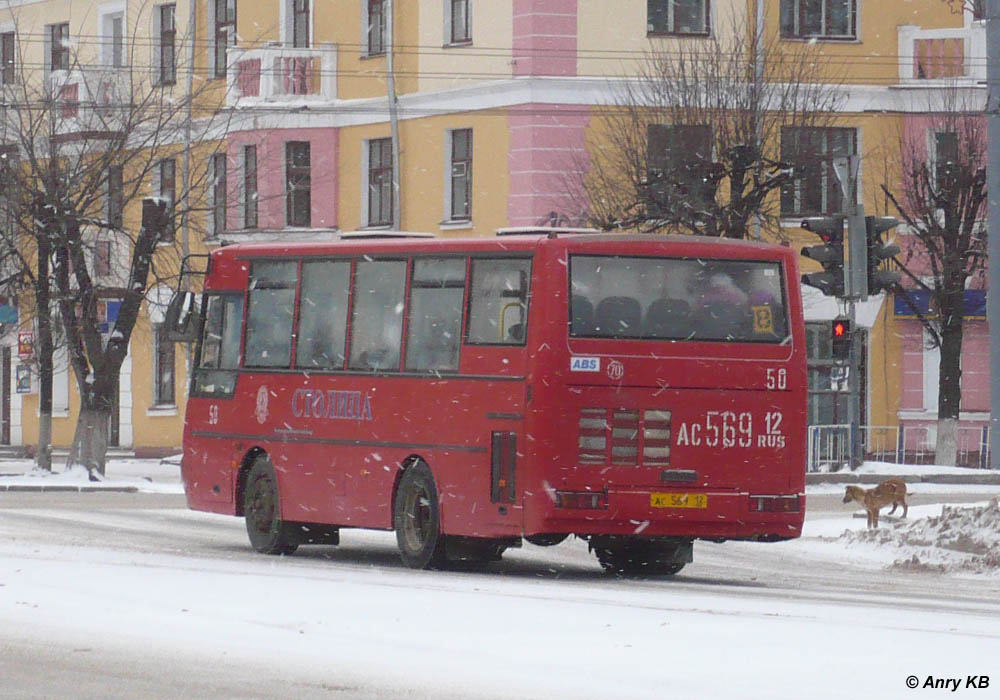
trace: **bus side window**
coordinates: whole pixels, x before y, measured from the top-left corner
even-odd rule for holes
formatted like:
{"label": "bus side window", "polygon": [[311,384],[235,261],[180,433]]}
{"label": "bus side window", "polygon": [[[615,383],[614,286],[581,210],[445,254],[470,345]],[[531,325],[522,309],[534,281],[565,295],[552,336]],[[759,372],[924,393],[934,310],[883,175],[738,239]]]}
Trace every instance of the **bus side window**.
{"label": "bus side window", "polygon": [[472,262],[471,293],[467,340],[471,344],[496,344],[523,345],[525,341],[525,331],[529,299],[530,260],[522,258],[506,258],[502,259],[477,259]]}
{"label": "bus side window", "polygon": [[296,355],[296,368],[343,369],[345,358],[346,327],[350,279],[350,262],[317,261],[303,263],[303,278],[299,306],[299,322]]}
{"label": "bus side window", "polygon": [[361,261],[356,264],[353,311],[351,327],[350,357],[349,368],[364,370],[398,371],[399,367],[407,264],[404,260],[387,261]]}
{"label": "bus side window", "polygon": [[236,295],[211,295],[206,297],[205,319],[197,366],[194,375],[193,391],[198,394],[217,396],[231,396],[235,387],[236,371],[239,365],[240,342],[243,319],[243,297]]}
{"label": "bus side window", "polygon": [[246,367],[288,367],[291,359],[291,340],[297,270],[297,262],[253,262],[251,271],[246,339]]}
{"label": "bus side window", "polygon": [[411,284],[405,367],[408,370],[424,371],[457,370],[459,366],[459,354],[466,267],[466,259],[415,259]]}

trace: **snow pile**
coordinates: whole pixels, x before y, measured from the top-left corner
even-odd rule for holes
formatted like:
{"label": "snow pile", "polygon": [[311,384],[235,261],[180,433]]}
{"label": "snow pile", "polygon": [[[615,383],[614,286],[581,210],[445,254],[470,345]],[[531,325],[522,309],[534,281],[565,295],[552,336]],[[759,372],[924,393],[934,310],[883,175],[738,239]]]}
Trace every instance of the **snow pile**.
{"label": "snow pile", "polygon": [[899,556],[889,568],[914,571],[992,573],[1000,572],[1000,500],[995,498],[986,505],[974,507],[943,506],[940,515],[909,521],[890,522],[883,520],[876,530],[847,530],[839,538],[847,544],[868,543],[880,547],[893,547],[898,549]]}

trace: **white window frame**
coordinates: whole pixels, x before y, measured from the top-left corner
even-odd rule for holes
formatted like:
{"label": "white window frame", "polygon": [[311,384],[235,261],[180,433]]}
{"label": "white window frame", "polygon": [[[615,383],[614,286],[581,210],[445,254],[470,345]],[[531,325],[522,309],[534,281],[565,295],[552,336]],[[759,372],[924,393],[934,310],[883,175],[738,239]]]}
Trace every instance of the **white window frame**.
{"label": "white window frame", "polygon": [[[210,32],[211,39],[208,43],[208,50],[207,62],[211,69],[211,78],[222,78],[219,74],[219,67],[216,60],[217,37],[215,33],[216,23],[217,18],[216,11],[216,4],[214,0],[208,0],[208,27],[207,32]],[[227,33],[227,48],[236,46],[236,36],[235,25]],[[237,0],[227,0],[227,5],[232,4],[234,11],[234,15],[238,10],[238,5]],[[284,14],[284,8],[286,3],[281,3],[281,13]],[[228,64],[225,69],[228,73]],[[227,63],[228,61],[228,50],[227,52]]]}
{"label": "white window frame", "polygon": [[157,409],[168,409],[176,407],[177,393],[176,348],[174,351],[174,366],[171,373],[173,382],[173,401],[163,401],[160,396],[159,355],[160,346],[159,331],[163,324],[155,322],[152,326],[152,337],[151,347],[152,355],[151,359],[152,369],[152,396],[151,407]]}
{"label": "white window frame", "polygon": [[[225,232],[225,226],[227,226],[230,213],[229,206],[229,171],[228,154],[225,150],[212,154],[209,165],[211,173],[211,177],[209,183],[209,207],[206,224],[206,229],[210,237],[216,237]],[[216,183],[218,179],[218,175],[216,165],[216,157],[221,155],[225,160],[225,197],[226,201],[223,204],[225,208],[225,225],[222,231],[217,230],[215,222],[215,215],[216,209],[219,203],[216,198]]]}
{"label": "white window frame", "polygon": [[[474,129],[469,126],[446,130],[444,142],[444,193],[443,202],[444,206],[442,222],[442,227],[453,228],[472,228],[472,202],[470,202],[470,217],[463,219],[452,219],[452,198],[453,194],[452,181],[453,174],[452,167],[453,135],[457,131],[472,131],[472,157],[470,161],[474,170],[475,149]],[[470,200],[472,195],[470,173]]]}
{"label": "white window frame", "polygon": [[825,8],[828,2],[840,0],[823,0],[824,6],[822,13],[824,28],[819,34],[804,34],[801,30],[801,19],[799,15],[799,11],[801,0],[794,0],[795,23],[795,31],[791,34],[785,35],[781,33],[780,2],[779,6],[779,34],[782,39],[805,40],[860,41],[861,31],[861,10],[860,6],[861,0],[845,0],[853,5],[853,33],[847,34],[828,34],[825,27],[826,15]]}
{"label": "white window frame", "polygon": [[[107,68],[120,68],[125,67],[129,64],[127,48],[128,44],[126,33],[127,29],[126,16],[126,6],[124,2],[102,4],[98,9],[98,33],[100,37],[101,65]],[[121,62],[115,66],[114,59],[115,48],[114,41],[114,19],[119,19],[121,23]]]}
{"label": "white window frame", "polygon": [[[361,221],[361,228],[371,228],[382,229],[391,227],[391,224],[379,224],[375,225],[371,224],[369,215],[370,207],[370,151],[372,142],[383,140],[388,137],[375,137],[371,139],[364,139],[362,142],[363,146],[361,156],[361,180],[362,206],[360,219]],[[393,191],[392,196],[397,195]]]}
{"label": "white window frame", "polygon": [[[10,84],[16,84],[18,79],[18,72],[22,65],[21,60],[22,60],[19,42],[19,37],[16,24],[13,22],[4,22],[0,24],[0,34],[5,34],[10,33],[14,34],[14,80]],[[0,87],[9,84],[2,82],[2,71],[0,71]]]}
{"label": "white window frame", "polygon": [[467,16],[466,21],[468,28],[468,39],[456,42],[452,41],[452,13],[453,7],[452,0],[443,0],[443,8],[444,14],[443,23],[443,38],[442,45],[448,47],[463,46],[467,46],[473,43],[473,0],[467,0],[466,9]]}
{"label": "white window frame", "polygon": [[[238,204],[237,221],[240,230],[260,230],[260,158],[261,144],[255,143],[240,143],[238,157],[239,163]],[[248,227],[246,217],[246,206],[248,193],[246,189],[247,173],[246,160],[247,146],[255,146],[256,156],[255,180],[257,187],[257,224],[252,229]]]}
{"label": "white window frame", "polygon": [[[282,45],[288,47],[292,47],[293,37],[293,24],[294,20],[293,5],[293,0],[282,0],[279,4],[279,11],[280,33],[279,39]],[[315,47],[315,0],[309,0],[309,26],[308,31],[310,48]]]}
{"label": "white window frame", "polygon": [[[388,43],[392,40],[387,31],[385,39],[386,43],[379,52],[373,52],[369,42],[369,0],[361,0],[361,37],[362,57],[373,57],[384,56],[388,47]],[[394,9],[384,2],[383,7],[383,12]]]}
{"label": "white window frame", "polygon": [[668,27],[665,31],[658,31],[651,29],[647,26],[647,33],[653,36],[691,36],[698,37],[711,36],[712,32],[713,23],[712,13],[715,5],[709,0],[701,0],[702,6],[702,13],[704,20],[704,31],[678,31],[676,24],[675,13],[675,4],[674,0],[663,0],[667,4],[668,18],[667,23]]}
{"label": "white window frame", "polygon": [[[64,24],[68,24],[68,21],[58,21],[49,23],[44,25],[44,32],[43,41],[45,74],[48,76],[55,72],[52,62],[52,31],[53,27]],[[69,64],[71,69],[73,64],[71,52]],[[69,32],[68,36],[72,36]]]}

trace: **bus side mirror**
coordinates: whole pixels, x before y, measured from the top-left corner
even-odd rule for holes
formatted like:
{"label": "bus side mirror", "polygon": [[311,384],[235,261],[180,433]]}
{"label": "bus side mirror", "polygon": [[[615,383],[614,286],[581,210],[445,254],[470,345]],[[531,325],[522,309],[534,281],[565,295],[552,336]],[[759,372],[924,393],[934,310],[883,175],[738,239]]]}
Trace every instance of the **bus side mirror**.
{"label": "bus side mirror", "polygon": [[197,296],[192,292],[177,292],[169,303],[164,320],[167,330],[167,340],[174,342],[192,342],[196,340],[198,329],[198,312],[196,305]]}

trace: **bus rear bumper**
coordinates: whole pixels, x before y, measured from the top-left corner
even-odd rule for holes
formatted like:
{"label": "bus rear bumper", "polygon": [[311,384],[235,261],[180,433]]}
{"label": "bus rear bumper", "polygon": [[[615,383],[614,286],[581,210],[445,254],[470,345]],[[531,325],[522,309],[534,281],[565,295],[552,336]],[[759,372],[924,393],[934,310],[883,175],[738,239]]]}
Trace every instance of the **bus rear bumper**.
{"label": "bus rear bumper", "polygon": [[529,514],[525,523],[526,533],[571,533],[581,535],[601,534],[687,537],[709,539],[736,539],[783,540],[801,536],[805,506],[805,493],[760,494],[726,491],[663,492],[646,490],[610,490],[604,500],[596,501],[593,508],[560,507],[555,503],[533,520]]}

